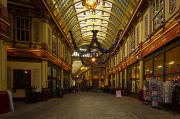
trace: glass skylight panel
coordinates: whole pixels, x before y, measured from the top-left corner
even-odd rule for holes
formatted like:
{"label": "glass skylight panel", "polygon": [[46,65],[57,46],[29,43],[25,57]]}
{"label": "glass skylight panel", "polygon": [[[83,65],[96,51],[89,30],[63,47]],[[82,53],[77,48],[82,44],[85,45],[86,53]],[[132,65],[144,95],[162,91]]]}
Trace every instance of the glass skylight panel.
{"label": "glass skylight panel", "polygon": [[85,27],[80,30],[86,30],[86,27]]}
{"label": "glass skylight panel", "polygon": [[94,14],[98,15],[102,15],[102,11],[96,11],[96,13]]}
{"label": "glass skylight panel", "polygon": [[88,33],[86,32],[82,32],[82,36],[88,35]]}
{"label": "glass skylight panel", "polygon": [[84,16],[84,13],[80,13],[76,16],[80,17]]}
{"label": "glass skylight panel", "polygon": [[52,0],[53,4],[55,4],[57,0]]}
{"label": "glass skylight panel", "polygon": [[111,11],[111,7],[109,7],[105,8],[109,11]]}
{"label": "glass skylight panel", "polygon": [[83,7],[81,2],[80,2],[78,3],[77,3],[74,5],[76,9],[82,9]]}
{"label": "glass skylight panel", "polygon": [[108,16],[110,16],[110,14],[106,12],[104,12],[103,15]]}
{"label": "glass skylight panel", "polygon": [[80,24],[86,24],[86,22],[85,21],[81,21]]}
{"label": "glass skylight panel", "polygon": [[107,30],[108,29],[104,27],[102,28],[101,26],[102,31],[106,32]]}
{"label": "glass skylight panel", "polygon": [[95,27],[100,29],[101,27],[102,26],[97,26]]}
{"label": "glass skylight panel", "polygon": [[101,19],[96,19],[96,22],[101,22]]}
{"label": "glass skylight panel", "polygon": [[108,24],[108,21],[103,20],[103,24]]}
{"label": "glass skylight panel", "polygon": [[[91,26],[87,26],[87,29],[91,29],[93,27]],[[92,25],[93,25],[93,24],[92,23]]]}
{"label": "glass skylight panel", "polygon": [[79,28],[79,24],[76,24],[71,30],[73,31]]}
{"label": "glass skylight panel", "polygon": [[93,14],[89,11],[86,11],[85,14],[89,16],[90,15],[91,15]]}
{"label": "glass skylight panel", "polygon": [[69,7],[71,8],[67,10],[67,11],[63,16],[64,20],[66,21],[70,15],[72,15],[74,12],[72,7]]}
{"label": "glass skylight panel", "polygon": [[111,3],[107,1],[105,1],[105,6],[112,6],[112,3]]}
{"label": "glass skylight panel", "polygon": [[101,0],[99,0],[99,5],[103,5],[103,1]]}
{"label": "glass skylight panel", "polygon": [[108,19],[109,19],[109,16],[103,16],[103,18]]}

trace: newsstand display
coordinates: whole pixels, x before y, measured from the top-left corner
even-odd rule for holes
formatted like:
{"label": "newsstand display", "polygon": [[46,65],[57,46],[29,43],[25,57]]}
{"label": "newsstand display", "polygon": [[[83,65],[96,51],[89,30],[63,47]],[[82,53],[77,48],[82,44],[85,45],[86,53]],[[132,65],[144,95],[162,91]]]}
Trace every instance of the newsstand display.
{"label": "newsstand display", "polygon": [[153,107],[157,107],[158,105],[158,89],[157,80],[153,78],[151,78],[151,86],[150,84],[151,88],[150,87],[151,91],[151,102]]}
{"label": "newsstand display", "polygon": [[169,81],[163,82],[163,80],[157,80],[156,78],[152,77],[148,80],[145,80],[143,86],[144,100],[149,103],[152,107],[164,107],[170,110],[172,110],[176,111],[176,110],[180,104],[180,81],[177,79],[176,79]]}

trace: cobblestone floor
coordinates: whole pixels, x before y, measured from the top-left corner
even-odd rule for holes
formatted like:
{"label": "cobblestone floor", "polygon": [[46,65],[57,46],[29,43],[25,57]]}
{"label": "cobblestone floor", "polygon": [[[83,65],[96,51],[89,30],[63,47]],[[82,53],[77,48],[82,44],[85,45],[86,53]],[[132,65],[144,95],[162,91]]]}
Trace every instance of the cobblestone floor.
{"label": "cobblestone floor", "polygon": [[128,97],[123,97],[121,100],[120,98],[116,99],[115,95],[111,95],[106,93],[98,92],[80,92],[78,96],[78,94],[68,94],[63,97],[65,98],[53,98],[46,102],[40,102],[32,104],[20,103],[15,103],[15,112],[11,112],[6,114],[0,115],[0,119],[180,119],[180,115],[178,114],[173,114],[163,110],[158,110],[148,106],[143,105],[142,102],[141,102],[136,99]]}

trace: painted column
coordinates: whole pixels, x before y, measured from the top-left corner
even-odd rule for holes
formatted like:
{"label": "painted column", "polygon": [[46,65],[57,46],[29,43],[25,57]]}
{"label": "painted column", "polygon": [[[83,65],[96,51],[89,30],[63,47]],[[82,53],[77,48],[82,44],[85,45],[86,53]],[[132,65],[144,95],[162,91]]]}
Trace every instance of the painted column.
{"label": "painted column", "polygon": [[117,81],[117,88],[119,88],[119,73],[118,71],[116,75],[117,79],[116,78]]}
{"label": "painted column", "polygon": [[6,42],[2,40],[0,40],[0,57],[1,55],[0,60],[0,91],[3,90],[7,90],[7,55]]}
{"label": "painted column", "polygon": [[117,88],[117,83],[118,85],[117,80],[117,74],[115,74],[115,88]]}
{"label": "painted column", "polygon": [[0,0],[0,114],[9,112],[9,101],[10,99],[11,101],[11,97],[9,100],[9,98],[8,94],[11,94],[6,91],[7,89],[7,53],[6,40],[9,39],[8,28],[10,25],[8,17],[7,2],[7,0]]}
{"label": "painted column", "polygon": [[70,73],[69,85],[70,89],[72,86],[72,73],[70,71]]}
{"label": "painted column", "polygon": [[101,78],[99,77],[98,81],[99,79],[99,86],[101,86]]}
{"label": "painted column", "polygon": [[0,27],[1,25],[0,30],[0,91],[1,91],[7,90],[7,54],[6,41],[9,37],[8,32],[8,28],[10,25],[9,21],[8,20],[8,15],[7,4],[7,0],[1,0],[0,3],[0,10],[1,8],[0,15]]}
{"label": "painted column", "polygon": [[122,70],[120,73],[120,78],[119,76],[120,80],[119,78],[120,82],[120,87],[122,90]]}
{"label": "painted column", "polygon": [[105,86],[108,86],[108,68],[106,66],[105,77]]}
{"label": "painted column", "polygon": [[140,89],[144,88],[143,87],[143,60],[141,60],[139,61],[140,67],[140,83],[139,86],[140,84]]}
{"label": "painted column", "polygon": [[111,75],[111,88],[113,88],[113,75]]}
{"label": "painted column", "polygon": [[63,85],[64,76],[63,69],[61,69],[61,88],[64,88]]}
{"label": "painted column", "polygon": [[92,86],[92,79],[90,79],[90,86]]}
{"label": "painted column", "polygon": [[124,79],[125,77],[124,86],[125,90],[127,87],[127,69],[125,69],[124,72]]}
{"label": "painted column", "polygon": [[140,88],[139,86],[139,90],[138,94],[139,92],[138,96],[139,100],[142,100],[143,98],[143,60],[141,60],[139,61],[140,67],[140,81],[139,79],[140,83],[139,81]]}
{"label": "painted column", "polygon": [[42,22],[42,27],[41,25],[42,33],[44,34],[40,34],[43,36],[41,36],[42,40],[42,44],[44,44],[44,48],[47,48],[48,46],[48,34],[49,36],[48,31],[49,33],[48,28],[47,20],[45,19],[43,19]]}
{"label": "painted column", "polygon": [[48,65],[47,61],[42,61],[41,67],[41,71],[42,77],[41,75],[42,79],[42,88],[48,88],[48,73],[47,75],[48,71]]}

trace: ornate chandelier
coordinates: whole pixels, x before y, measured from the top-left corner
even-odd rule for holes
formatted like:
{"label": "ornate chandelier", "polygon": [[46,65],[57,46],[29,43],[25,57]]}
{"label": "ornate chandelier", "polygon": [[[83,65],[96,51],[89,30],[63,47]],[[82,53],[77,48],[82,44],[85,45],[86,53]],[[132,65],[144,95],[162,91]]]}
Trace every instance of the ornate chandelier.
{"label": "ornate chandelier", "polygon": [[95,10],[96,7],[98,3],[98,0],[82,0],[82,5],[86,7],[87,9],[91,10]]}

